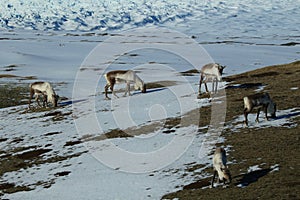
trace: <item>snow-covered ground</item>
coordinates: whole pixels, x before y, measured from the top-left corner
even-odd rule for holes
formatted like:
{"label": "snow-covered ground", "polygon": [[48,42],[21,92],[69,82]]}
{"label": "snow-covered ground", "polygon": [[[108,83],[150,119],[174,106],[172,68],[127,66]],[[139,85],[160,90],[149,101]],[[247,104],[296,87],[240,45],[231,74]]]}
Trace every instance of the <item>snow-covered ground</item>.
{"label": "snow-covered ground", "polygon": [[[32,151],[42,150],[41,163],[4,174],[0,181],[13,183],[17,186],[28,186],[34,190],[3,195],[5,199],[159,199],[162,195],[179,189],[183,186],[208,176],[202,172],[202,168],[211,167],[210,154],[214,144],[223,140],[218,137],[210,137],[210,126],[199,127],[181,119],[181,124],[192,124],[185,126],[165,127],[166,118],[179,117],[196,108],[209,105],[208,99],[197,100],[198,75],[182,76],[180,72],[200,68],[204,63],[217,62],[226,65],[225,75],[235,74],[269,65],[291,62],[299,58],[299,27],[298,21],[299,1],[187,1],[100,1],[36,1],[9,0],[0,5],[0,74],[11,74],[22,77],[34,76],[39,80],[50,81],[59,95],[69,99],[59,103],[62,106],[54,110],[39,112],[28,111],[26,106],[0,109],[0,150],[8,152],[18,149],[12,156],[20,156]],[[131,97],[114,98],[110,101],[104,100],[103,89],[105,83],[102,74],[111,69],[134,69],[146,83],[158,82],[163,86],[159,88],[149,88],[146,94],[135,91]],[[290,119],[299,114],[299,108],[278,111],[278,119],[256,124],[252,115],[249,115],[249,128],[261,128],[271,126],[294,126]],[[155,129],[142,129],[147,133],[124,138],[104,138],[98,137],[118,128],[132,136],[130,131],[149,126]],[[225,127],[237,131],[243,127],[241,114]],[[18,80],[18,78],[1,78],[0,83],[29,83],[33,80]],[[216,105],[224,113],[225,100],[217,100]],[[13,71],[6,71],[4,66],[16,65]],[[218,128],[223,128],[222,118],[220,120]],[[219,86],[222,94],[224,83]]]}

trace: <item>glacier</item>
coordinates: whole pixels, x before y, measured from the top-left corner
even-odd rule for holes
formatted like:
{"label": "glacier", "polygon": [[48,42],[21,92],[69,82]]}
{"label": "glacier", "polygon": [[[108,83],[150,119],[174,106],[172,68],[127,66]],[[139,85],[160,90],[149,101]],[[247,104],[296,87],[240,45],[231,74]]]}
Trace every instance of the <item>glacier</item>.
{"label": "glacier", "polygon": [[169,28],[183,29],[195,33],[207,33],[219,35],[235,36],[242,35],[246,37],[262,36],[283,37],[281,36],[295,37],[299,36],[299,25],[300,1],[260,0],[250,1],[252,0],[230,0],[226,1],[218,0],[213,1],[207,0],[200,1],[196,0],[164,0],[160,1],[148,0],[133,0],[129,1],[119,0],[80,0],[76,1],[72,0],[8,0],[0,4],[0,30],[9,30],[24,29],[46,31],[106,31],[121,30],[151,25],[165,26]]}
{"label": "glacier", "polygon": [[121,29],[130,26],[142,26],[148,24],[163,24],[169,21],[183,20],[187,17],[192,15],[192,8],[187,9],[192,2],[186,1],[187,2],[164,0],[166,1],[142,1],[138,0],[134,1],[124,1],[120,0],[114,1],[101,0],[97,1],[93,0],[79,0],[81,1],[68,0],[64,1],[60,0],[49,1],[33,0],[29,1],[21,0],[10,0],[1,5],[0,19],[1,27],[8,29],[21,28],[36,30],[78,30],[82,31],[105,30],[110,30]]}

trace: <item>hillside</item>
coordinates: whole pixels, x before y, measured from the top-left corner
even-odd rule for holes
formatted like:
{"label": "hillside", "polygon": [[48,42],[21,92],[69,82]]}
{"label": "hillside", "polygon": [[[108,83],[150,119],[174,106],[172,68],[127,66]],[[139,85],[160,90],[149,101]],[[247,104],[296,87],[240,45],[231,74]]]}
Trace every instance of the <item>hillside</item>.
{"label": "hillside", "polygon": [[[230,148],[228,159],[230,163],[229,167],[233,176],[233,182],[229,188],[202,189],[203,186],[207,186],[209,179],[201,180],[185,186],[183,190],[163,196],[164,199],[171,199],[175,198],[184,199],[230,199],[233,197],[240,199],[300,199],[299,165],[300,159],[299,153],[300,111],[300,92],[299,88],[300,84],[300,61],[293,63],[268,67],[224,78],[230,83],[227,87],[226,91],[227,99],[227,110],[226,123],[232,123],[233,119],[242,114],[243,108],[242,97],[257,92],[258,89],[269,93],[276,103],[278,110],[291,109],[291,113],[284,115],[278,115],[277,118],[293,118],[290,122],[278,127],[268,127],[264,128],[250,127],[233,131],[235,124],[230,128],[226,128],[222,133],[225,138],[225,142],[218,145]],[[212,168],[206,171],[212,174]]]}

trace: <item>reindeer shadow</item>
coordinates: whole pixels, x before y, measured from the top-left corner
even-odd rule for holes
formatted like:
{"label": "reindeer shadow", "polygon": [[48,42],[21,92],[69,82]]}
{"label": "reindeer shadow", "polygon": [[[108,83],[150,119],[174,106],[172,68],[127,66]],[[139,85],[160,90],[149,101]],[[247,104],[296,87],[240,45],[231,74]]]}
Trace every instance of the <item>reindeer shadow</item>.
{"label": "reindeer shadow", "polygon": [[[166,88],[157,88],[155,89],[148,89],[146,93],[150,93],[162,91],[168,89]],[[136,95],[143,93],[139,91],[140,92],[135,92],[134,91],[133,96]]]}
{"label": "reindeer shadow", "polygon": [[226,86],[225,89],[243,89],[256,88],[261,87],[264,85],[261,83],[243,83],[245,84],[232,85]]}
{"label": "reindeer shadow", "polygon": [[249,173],[239,175],[233,178],[238,180],[237,181],[235,184],[237,186],[241,187],[245,187],[253,183],[258,181],[258,179],[266,175],[274,169],[268,168],[266,169],[261,169],[249,172]]}
{"label": "reindeer shadow", "polygon": [[297,112],[286,114],[281,115],[279,116],[275,116],[277,117],[273,119],[275,120],[278,120],[291,118],[296,116],[300,115],[300,111],[298,111]]}
{"label": "reindeer shadow", "polygon": [[78,100],[72,100],[61,102],[58,103],[58,107],[61,107],[70,105],[81,102],[88,100],[86,99],[82,99]]}

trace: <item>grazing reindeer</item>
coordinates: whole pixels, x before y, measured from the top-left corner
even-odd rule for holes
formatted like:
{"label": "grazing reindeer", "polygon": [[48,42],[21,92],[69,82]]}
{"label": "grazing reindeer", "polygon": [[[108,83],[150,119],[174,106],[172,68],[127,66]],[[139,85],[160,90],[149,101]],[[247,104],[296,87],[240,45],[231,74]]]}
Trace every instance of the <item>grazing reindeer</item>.
{"label": "grazing reindeer", "polygon": [[222,148],[217,148],[214,153],[213,158],[213,162],[214,174],[211,182],[211,186],[213,189],[214,185],[214,181],[216,174],[217,172],[218,174],[218,182],[222,181],[224,185],[228,182],[229,183],[231,183],[231,175],[226,163],[227,163],[226,151]]}
{"label": "grazing reindeer", "polygon": [[43,107],[47,106],[47,103],[52,103],[52,106],[57,107],[57,103],[59,96],[55,94],[55,93],[52,87],[51,87],[50,83],[46,82],[34,82],[29,85],[30,90],[29,105],[30,108],[31,100],[33,97],[33,95],[35,95],[35,99],[40,107],[41,107],[40,103],[39,102],[39,97],[42,96],[43,98]]}
{"label": "grazing reindeer", "polygon": [[211,81],[212,83],[212,93],[216,93],[217,91],[218,82],[222,80],[222,76],[225,66],[221,66],[220,64],[214,63],[210,63],[203,66],[200,72],[200,81],[199,86],[198,97],[200,96],[201,92],[201,88],[202,82],[204,82],[205,88],[207,93],[209,93],[207,86],[207,82]]}
{"label": "grazing reindeer", "polygon": [[142,80],[138,77],[134,71],[130,70],[114,70],[116,71],[111,71],[105,74],[105,78],[107,82],[107,83],[105,87],[105,95],[106,99],[110,99],[107,95],[108,89],[109,87],[112,92],[114,96],[118,97],[115,93],[114,89],[113,89],[115,84],[126,83],[127,85],[126,87],[124,96],[126,96],[128,91],[129,96],[131,95],[130,92],[130,84],[133,83],[134,83],[135,90],[140,89],[142,93],[146,93],[146,86]]}
{"label": "grazing reindeer", "polygon": [[248,121],[247,117],[249,113],[254,109],[252,108],[256,108],[258,109],[257,113],[256,122],[258,122],[259,114],[262,107],[265,113],[265,117],[268,121],[269,119],[267,115],[268,111],[270,113],[272,118],[275,118],[276,116],[276,105],[271,99],[268,93],[259,93],[253,95],[247,96],[243,98],[244,102],[244,109],[245,123],[247,127],[248,125]]}

